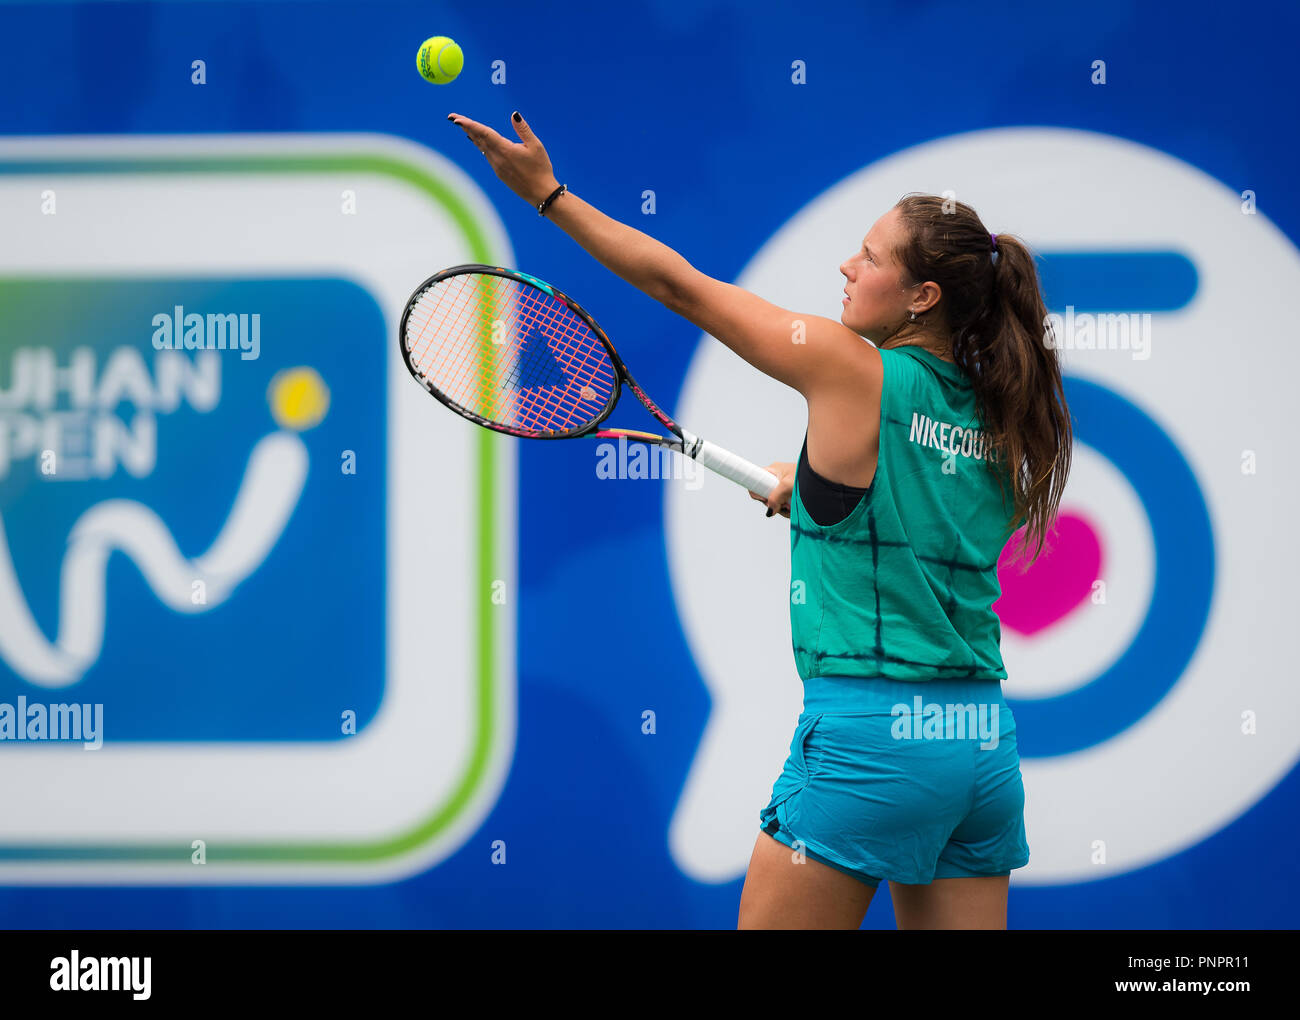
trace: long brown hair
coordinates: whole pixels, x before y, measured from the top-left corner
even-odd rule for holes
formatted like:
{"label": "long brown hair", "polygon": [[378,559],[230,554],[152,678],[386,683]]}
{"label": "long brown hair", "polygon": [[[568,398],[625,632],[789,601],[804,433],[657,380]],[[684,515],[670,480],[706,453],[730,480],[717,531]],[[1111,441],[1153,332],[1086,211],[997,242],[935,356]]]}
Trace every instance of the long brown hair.
{"label": "long brown hair", "polygon": [[995,255],[991,235],[974,210],[964,203],[931,195],[909,194],[896,203],[908,238],[895,256],[916,283],[934,281],[942,291],[936,308],[951,328],[952,357],[971,379],[983,427],[998,454],[989,464],[1003,484],[1011,483],[1015,511],[1006,533],[1008,537],[1022,521],[1028,531],[1020,553],[1033,546],[1029,564],[1039,556],[1057,513],[1071,463],[1072,429],[1055,345],[1049,342],[1046,311],[1033,255],[1022,239],[998,232]]}

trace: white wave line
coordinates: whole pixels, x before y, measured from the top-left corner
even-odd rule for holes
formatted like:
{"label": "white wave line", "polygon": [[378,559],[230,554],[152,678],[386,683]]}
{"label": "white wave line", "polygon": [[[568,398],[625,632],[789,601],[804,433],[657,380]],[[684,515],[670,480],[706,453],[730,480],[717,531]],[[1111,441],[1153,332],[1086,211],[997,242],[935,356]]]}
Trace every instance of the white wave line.
{"label": "white wave line", "polygon": [[[279,431],[262,438],[252,450],[231,513],[208,551],[191,561],[182,555],[169,529],[153,510],[136,501],[117,499],[103,501],[85,511],[71,529],[61,571],[58,637],[52,645],[34,619],[19,584],[3,522],[0,516],[0,654],[21,677],[41,687],[63,687],[78,681],[101,654],[104,634],[107,562],[114,550],[130,557],[161,603],[178,612],[200,613],[218,606],[261,564],[278,541],[301,496],[308,470],[308,451],[296,432]],[[205,600],[197,604],[192,600],[196,581],[203,581]]]}

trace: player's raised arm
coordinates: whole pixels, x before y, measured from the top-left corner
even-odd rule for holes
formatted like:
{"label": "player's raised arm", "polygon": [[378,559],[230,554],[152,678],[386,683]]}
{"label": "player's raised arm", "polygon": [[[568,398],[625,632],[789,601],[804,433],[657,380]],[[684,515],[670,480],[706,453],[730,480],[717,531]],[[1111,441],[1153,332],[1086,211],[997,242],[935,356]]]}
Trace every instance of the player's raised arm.
{"label": "player's raised arm", "polygon": [[650,236],[612,218],[567,190],[554,194],[560,188],[544,146],[517,112],[511,118],[521,142],[511,142],[487,126],[452,112],[448,118],[476,144],[500,179],[514,192],[536,207],[550,199],[544,213],[606,268],[704,330],[761,371],[809,396],[812,392],[839,387],[848,379],[858,380],[879,367],[879,355],[871,345],[841,323],[824,317],[790,312],[736,286],[705,275],[674,250]]}
{"label": "player's raised arm", "polygon": [[688,265],[671,279],[664,304],[708,333],[759,370],[799,391],[806,397],[843,388],[850,383],[857,386],[873,372],[879,373],[880,357],[877,349],[841,323],[825,317],[792,312],[737,286],[712,278]]}
{"label": "player's raised arm", "polygon": [[554,196],[559,186],[545,148],[516,111],[511,120],[522,141],[511,142],[489,127],[454,113],[447,118],[461,128],[480,150],[497,176],[517,195],[535,207],[550,199],[544,214],[608,269],[657,300],[664,300],[670,276],[686,262],[677,252],[646,234],[611,218],[570,192]]}

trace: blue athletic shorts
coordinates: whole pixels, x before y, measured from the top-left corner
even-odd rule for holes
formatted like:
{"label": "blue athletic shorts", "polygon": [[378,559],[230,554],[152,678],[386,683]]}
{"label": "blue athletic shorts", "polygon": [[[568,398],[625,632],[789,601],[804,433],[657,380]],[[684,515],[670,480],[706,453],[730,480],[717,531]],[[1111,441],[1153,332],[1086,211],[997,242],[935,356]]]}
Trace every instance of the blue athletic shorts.
{"label": "blue athletic shorts", "polygon": [[883,678],[813,677],[804,683],[804,705],[784,767],[760,816],[761,828],[773,838],[874,887],[883,879],[905,884],[926,884],[936,878],[1004,875],[1027,864],[1029,857],[1023,818],[1024,795],[1014,718],[996,680],[895,681]]}

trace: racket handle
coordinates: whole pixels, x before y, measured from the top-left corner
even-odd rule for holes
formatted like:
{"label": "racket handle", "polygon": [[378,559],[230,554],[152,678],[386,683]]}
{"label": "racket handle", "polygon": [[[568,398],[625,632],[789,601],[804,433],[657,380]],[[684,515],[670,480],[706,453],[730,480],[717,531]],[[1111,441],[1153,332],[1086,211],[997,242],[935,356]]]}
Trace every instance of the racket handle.
{"label": "racket handle", "polygon": [[773,491],[779,480],[775,475],[727,450],[682,429],[683,451],[697,461],[720,475],[765,498]]}

